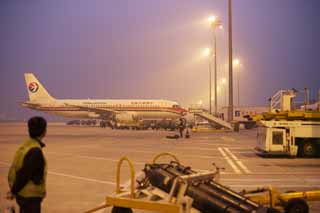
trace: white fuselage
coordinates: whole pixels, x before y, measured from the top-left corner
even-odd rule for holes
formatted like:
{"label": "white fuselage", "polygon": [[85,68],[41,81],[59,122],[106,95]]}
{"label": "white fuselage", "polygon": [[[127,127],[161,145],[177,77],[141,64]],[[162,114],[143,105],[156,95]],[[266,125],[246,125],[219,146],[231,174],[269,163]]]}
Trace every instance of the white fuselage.
{"label": "white fuselage", "polygon": [[74,99],[56,99],[51,96],[37,78],[31,73],[24,73],[29,99],[30,100],[21,104],[24,106],[36,110],[44,111],[48,113],[67,117],[80,118],[89,118],[120,121],[133,120],[144,120],[175,119],[183,116],[187,111],[179,106],[177,102],[165,100],[149,100],[137,99],[129,100],[131,99],[123,100],[99,99],[82,99],[78,100]]}
{"label": "white fuselage", "polygon": [[54,100],[38,102],[33,101],[25,102],[23,105],[32,109],[37,110],[43,111],[51,114],[58,115],[66,117],[83,118],[89,118],[104,119],[104,116],[100,113],[94,112],[94,110],[99,110],[109,112],[113,112],[117,115],[114,117],[118,120],[149,120],[172,119],[176,119],[182,116],[186,111],[177,104],[176,102],[164,100],[123,100],[101,99],[85,99],[81,100],[63,99],[56,99]]}

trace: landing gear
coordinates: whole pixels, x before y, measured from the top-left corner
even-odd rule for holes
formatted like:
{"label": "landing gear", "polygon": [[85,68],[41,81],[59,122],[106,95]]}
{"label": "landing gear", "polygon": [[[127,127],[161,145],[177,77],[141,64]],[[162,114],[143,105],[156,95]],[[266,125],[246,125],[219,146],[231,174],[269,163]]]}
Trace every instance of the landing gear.
{"label": "landing gear", "polygon": [[100,127],[102,128],[106,128],[106,122],[104,121],[100,121]]}

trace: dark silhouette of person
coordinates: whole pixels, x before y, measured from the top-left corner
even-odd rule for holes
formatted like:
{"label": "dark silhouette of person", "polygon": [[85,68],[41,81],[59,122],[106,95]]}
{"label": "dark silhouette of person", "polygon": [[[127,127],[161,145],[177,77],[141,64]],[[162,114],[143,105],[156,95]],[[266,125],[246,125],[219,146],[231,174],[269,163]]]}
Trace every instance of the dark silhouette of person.
{"label": "dark silhouette of person", "polygon": [[180,136],[180,138],[183,138],[183,133],[186,127],[186,124],[185,119],[181,118],[179,120],[179,125],[178,125]]}
{"label": "dark silhouette of person", "polygon": [[28,122],[28,126],[29,138],[25,140],[23,144],[17,150],[12,164],[9,171],[8,178],[10,189],[7,197],[12,199],[15,197],[20,209],[20,213],[41,213],[41,203],[46,195],[46,173],[47,168],[46,161],[43,154],[42,149],[45,145],[42,140],[46,135],[47,123],[45,119],[41,117],[31,117]]}

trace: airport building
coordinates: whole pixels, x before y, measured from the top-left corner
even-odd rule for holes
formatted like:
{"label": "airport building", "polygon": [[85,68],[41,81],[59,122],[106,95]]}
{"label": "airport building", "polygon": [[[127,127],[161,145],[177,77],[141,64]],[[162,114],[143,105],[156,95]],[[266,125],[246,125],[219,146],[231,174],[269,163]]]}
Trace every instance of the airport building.
{"label": "airport building", "polygon": [[[233,111],[233,120],[236,121],[245,121],[249,119],[249,120],[254,116],[258,114],[264,113],[269,111],[270,108],[267,106],[234,106]],[[226,106],[222,107],[218,110],[220,117],[224,120],[228,120],[228,107]]]}

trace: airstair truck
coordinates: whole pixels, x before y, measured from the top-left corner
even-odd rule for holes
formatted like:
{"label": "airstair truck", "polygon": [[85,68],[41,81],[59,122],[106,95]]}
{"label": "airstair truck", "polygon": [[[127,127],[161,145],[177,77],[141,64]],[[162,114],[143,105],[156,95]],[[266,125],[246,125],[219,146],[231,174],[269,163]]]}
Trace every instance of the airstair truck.
{"label": "airstair truck", "polygon": [[313,157],[320,154],[320,121],[308,121],[300,120],[292,121],[284,120],[282,121],[270,120],[268,121],[259,121],[264,125],[258,128],[257,141],[257,145],[256,149],[259,153],[264,155],[271,154],[282,154],[288,155],[294,157]]}

